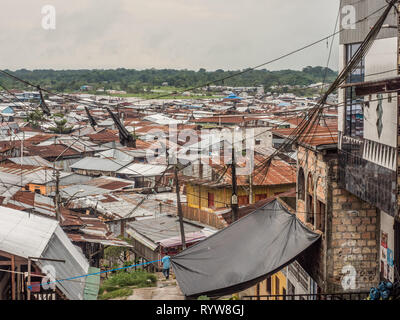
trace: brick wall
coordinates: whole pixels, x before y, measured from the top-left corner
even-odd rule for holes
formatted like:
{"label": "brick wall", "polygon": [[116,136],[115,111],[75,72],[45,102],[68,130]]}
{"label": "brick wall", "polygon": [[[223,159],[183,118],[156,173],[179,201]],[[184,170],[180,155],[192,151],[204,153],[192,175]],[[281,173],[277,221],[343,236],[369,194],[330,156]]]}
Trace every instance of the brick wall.
{"label": "brick wall", "polygon": [[[336,154],[326,155],[298,147],[298,168],[303,168],[305,177],[306,191],[308,181],[307,177],[311,174],[314,187],[314,205],[317,199],[325,204],[325,229],[320,241],[306,251],[298,260],[307,271],[325,292],[360,291],[368,290],[379,282],[379,267],[378,263],[379,253],[379,216],[375,207],[361,200],[338,186],[338,163]],[[314,208],[308,208],[304,200],[297,198],[297,214],[300,220],[306,222],[306,216]],[[307,225],[315,230],[315,226]]]}
{"label": "brick wall", "polygon": [[[332,196],[329,210],[331,213],[328,219],[327,248],[327,277],[328,289],[331,291],[343,291],[342,281],[349,280],[345,285],[345,289],[358,291],[365,290],[369,291],[371,287],[376,285],[379,281],[379,228],[380,224],[378,210],[373,206],[361,200],[347,191],[338,187],[337,180],[337,162],[335,161],[330,169],[330,188]],[[355,281],[350,280],[353,272]]]}

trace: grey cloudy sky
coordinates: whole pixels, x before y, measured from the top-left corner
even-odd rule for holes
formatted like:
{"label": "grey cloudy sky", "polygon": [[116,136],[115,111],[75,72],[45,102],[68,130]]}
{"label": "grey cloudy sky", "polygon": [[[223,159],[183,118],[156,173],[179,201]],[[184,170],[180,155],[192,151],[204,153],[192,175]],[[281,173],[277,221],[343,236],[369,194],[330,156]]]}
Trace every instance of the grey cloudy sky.
{"label": "grey cloudy sky", "polygon": [[[0,15],[0,68],[17,69],[51,69],[134,68],[139,69],[154,68],[198,69],[202,67],[211,70],[219,69],[234,70],[253,66],[277,57],[323,37],[333,32],[338,9],[339,0],[142,0],[1,0],[2,8]],[[308,65],[326,65],[328,53],[327,43],[324,42],[296,55],[265,67],[271,70],[291,68],[300,69]],[[41,10],[43,5],[53,5],[56,10],[56,30],[46,30],[42,28],[42,15]],[[338,48],[336,40],[330,67],[336,69]]]}

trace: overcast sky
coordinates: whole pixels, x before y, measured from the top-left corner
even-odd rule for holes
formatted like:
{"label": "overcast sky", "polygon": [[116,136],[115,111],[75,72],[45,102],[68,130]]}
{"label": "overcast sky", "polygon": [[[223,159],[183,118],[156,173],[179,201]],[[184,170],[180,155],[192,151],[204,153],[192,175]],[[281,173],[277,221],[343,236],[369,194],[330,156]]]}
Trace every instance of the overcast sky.
{"label": "overcast sky", "polygon": [[[138,69],[155,68],[197,69],[217,70],[215,69],[235,70],[253,66],[277,57],[323,37],[333,32],[338,9],[339,0],[148,0],[1,0],[2,8],[0,15],[0,68],[13,70],[22,68],[31,69],[80,69],[133,68]],[[328,53],[327,43],[324,42],[305,51],[265,67],[270,70],[287,69],[300,69],[306,66],[326,65]],[[46,30],[42,28],[42,9],[43,5],[53,5],[56,10],[56,30]],[[336,39],[330,67],[337,70],[338,50]]]}

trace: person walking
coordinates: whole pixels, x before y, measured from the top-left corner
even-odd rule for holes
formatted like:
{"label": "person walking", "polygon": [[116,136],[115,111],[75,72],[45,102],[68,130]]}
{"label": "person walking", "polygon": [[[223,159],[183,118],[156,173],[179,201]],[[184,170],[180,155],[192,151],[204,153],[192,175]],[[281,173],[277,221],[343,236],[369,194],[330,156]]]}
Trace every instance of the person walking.
{"label": "person walking", "polygon": [[166,254],[162,259],[161,261],[163,265],[163,269],[162,271],[167,280],[169,279],[170,263],[170,257],[167,252]]}

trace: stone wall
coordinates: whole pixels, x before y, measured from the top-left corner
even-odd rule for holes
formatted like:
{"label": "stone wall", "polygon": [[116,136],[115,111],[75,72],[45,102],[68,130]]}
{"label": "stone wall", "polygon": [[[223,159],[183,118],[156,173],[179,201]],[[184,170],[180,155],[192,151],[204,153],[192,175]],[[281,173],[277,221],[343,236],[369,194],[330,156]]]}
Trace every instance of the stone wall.
{"label": "stone wall", "polygon": [[[303,169],[305,177],[305,185],[306,195],[310,181],[307,177],[311,176],[311,182],[313,186],[314,207],[310,209],[305,200],[297,198],[297,214],[300,220],[307,222],[307,215],[316,211],[316,199],[325,205],[323,234],[320,241],[307,250],[298,260],[324,292],[361,291],[368,290],[379,282],[379,216],[375,207],[365,202],[338,186],[338,162],[336,153],[324,154],[320,152],[315,152],[299,146],[298,151],[298,170]],[[306,224],[316,231],[316,223],[314,218],[314,225]]]}

